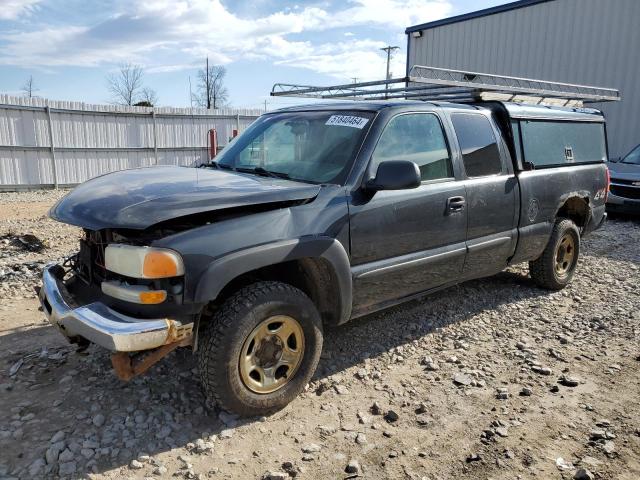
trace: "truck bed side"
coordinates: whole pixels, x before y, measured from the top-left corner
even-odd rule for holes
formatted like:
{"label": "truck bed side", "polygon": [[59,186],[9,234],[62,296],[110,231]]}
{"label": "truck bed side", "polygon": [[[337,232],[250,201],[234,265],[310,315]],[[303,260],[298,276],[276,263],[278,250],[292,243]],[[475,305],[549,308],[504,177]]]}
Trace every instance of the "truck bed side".
{"label": "truck bed side", "polygon": [[[510,149],[514,164],[514,170],[519,183],[520,207],[518,226],[518,243],[509,264],[514,264],[535,259],[539,257],[547,245],[555,222],[558,217],[572,218],[584,236],[600,226],[606,217],[605,210],[607,183],[607,168],[604,160],[584,163],[570,163],[537,167],[527,162],[522,144],[522,134],[518,125],[513,124],[522,121],[563,121],[588,122],[592,120],[602,123],[603,119],[598,111],[569,109],[560,110],[535,107],[507,106],[499,102],[493,102],[489,105],[482,105],[491,109],[494,117]],[[512,117],[515,111],[516,118]]]}

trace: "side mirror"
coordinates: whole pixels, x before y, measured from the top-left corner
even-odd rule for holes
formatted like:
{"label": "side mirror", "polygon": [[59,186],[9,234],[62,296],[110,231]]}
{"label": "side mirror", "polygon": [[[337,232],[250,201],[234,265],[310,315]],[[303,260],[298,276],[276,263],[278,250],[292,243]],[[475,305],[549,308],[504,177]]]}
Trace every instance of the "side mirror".
{"label": "side mirror", "polygon": [[371,191],[411,189],[416,188],[421,185],[421,176],[419,168],[414,162],[404,160],[382,161],[378,167],[375,177],[366,183],[366,189]]}

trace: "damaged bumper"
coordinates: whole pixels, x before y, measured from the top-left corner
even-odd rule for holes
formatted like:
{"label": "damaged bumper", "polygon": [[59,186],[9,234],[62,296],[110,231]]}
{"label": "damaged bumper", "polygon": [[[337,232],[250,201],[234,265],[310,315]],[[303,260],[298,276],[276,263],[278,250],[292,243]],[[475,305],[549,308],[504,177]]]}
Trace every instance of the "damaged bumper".
{"label": "damaged bumper", "polygon": [[65,272],[62,267],[54,264],[46,266],[43,272],[43,285],[39,293],[39,298],[44,312],[50,323],[56,326],[70,341],[80,337],[115,352],[135,352],[154,349],[168,344],[187,343],[191,339],[193,324],[183,324],[177,320],[165,319],[142,319],[130,317],[117,312],[100,302],[96,302],[81,306],[76,306],[62,281]]}

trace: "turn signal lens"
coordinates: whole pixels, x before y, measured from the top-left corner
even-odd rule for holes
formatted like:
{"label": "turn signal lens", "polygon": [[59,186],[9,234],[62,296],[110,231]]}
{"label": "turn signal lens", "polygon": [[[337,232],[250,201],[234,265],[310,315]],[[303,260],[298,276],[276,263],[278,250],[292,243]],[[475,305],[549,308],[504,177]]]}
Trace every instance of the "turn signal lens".
{"label": "turn signal lens", "polygon": [[146,278],[160,278],[175,277],[183,274],[182,264],[174,253],[165,251],[150,251],[144,256],[143,271],[143,276]]}
{"label": "turn signal lens", "polygon": [[161,303],[165,301],[167,296],[166,291],[162,290],[157,291],[152,291],[140,292],[139,296],[141,304],[157,304]]}

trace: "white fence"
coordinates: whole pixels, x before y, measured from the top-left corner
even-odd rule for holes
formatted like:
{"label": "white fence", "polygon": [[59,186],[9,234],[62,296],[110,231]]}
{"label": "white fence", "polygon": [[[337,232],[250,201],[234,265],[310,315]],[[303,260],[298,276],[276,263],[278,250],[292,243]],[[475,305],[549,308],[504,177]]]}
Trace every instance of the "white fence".
{"label": "white fence", "polygon": [[0,191],[75,185],[98,175],[117,170],[154,165],[194,165],[208,160],[208,131],[213,128],[217,130],[219,147],[225,146],[235,130],[242,131],[261,114],[261,110],[240,110],[224,109],[214,110],[162,107],[158,108],[111,106],[15,97],[0,95]]}

